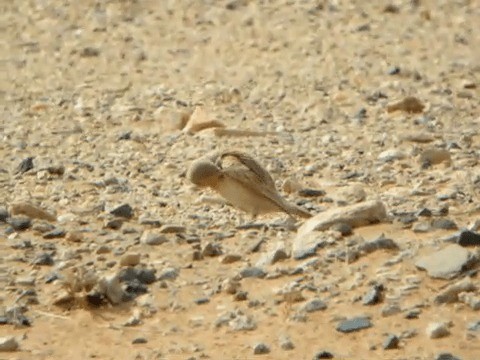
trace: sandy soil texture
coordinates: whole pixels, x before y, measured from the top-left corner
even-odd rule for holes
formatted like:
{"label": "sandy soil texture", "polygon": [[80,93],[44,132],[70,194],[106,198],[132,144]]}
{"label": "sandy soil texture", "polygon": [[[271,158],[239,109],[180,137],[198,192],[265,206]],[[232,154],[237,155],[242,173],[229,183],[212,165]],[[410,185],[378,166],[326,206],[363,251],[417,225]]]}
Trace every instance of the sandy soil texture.
{"label": "sandy soil texture", "polygon": [[[480,359],[480,132],[480,3],[472,0],[363,1],[143,0],[133,1],[3,0],[0,11],[0,359],[464,359]],[[191,162],[209,153],[235,149],[250,154],[269,171],[281,196],[314,215],[311,219],[292,219],[282,213],[262,215],[253,220],[210,189],[192,185],[186,175]]]}

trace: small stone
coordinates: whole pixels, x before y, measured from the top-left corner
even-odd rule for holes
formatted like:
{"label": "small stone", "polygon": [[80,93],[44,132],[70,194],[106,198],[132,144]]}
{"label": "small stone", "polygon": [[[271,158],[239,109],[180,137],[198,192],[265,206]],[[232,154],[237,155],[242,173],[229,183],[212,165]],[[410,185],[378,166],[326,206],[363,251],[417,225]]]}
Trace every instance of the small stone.
{"label": "small stone", "polygon": [[52,266],[54,263],[54,261],[51,255],[47,253],[42,253],[35,258],[32,263],[35,265],[48,266]]}
{"label": "small stone", "polygon": [[140,239],[140,242],[147,245],[154,246],[160,245],[166,242],[168,242],[168,238],[163,234],[161,234],[155,231],[149,230],[145,230],[142,235]]}
{"label": "small stone", "polygon": [[434,339],[440,338],[448,336],[450,332],[446,324],[442,322],[435,322],[429,324],[426,329],[426,333],[429,338]]}
{"label": "small stone", "polygon": [[426,233],[432,230],[432,227],[430,222],[428,221],[422,221],[417,223],[412,226],[412,231],[416,233]]}
{"label": "small stone", "polygon": [[237,254],[226,254],[225,256],[221,258],[220,262],[223,264],[230,264],[238,261],[242,259],[241,255]]}
{"label": "small stone", "polygon": [[179,271],[177,269],[173,268],[165,268],[161,273],[158,278],[159,281],[168,280],[175,280],[178,276],[179,275]]}
{"label": "small stone", "polygon": [[202,255],[205,257],[213,257],[218,256],[222,254],[221,246],[218,244],[209,242],[209,243],[206,244],[202,251]]}
{"label": "small stone", "polygon": [[240,276],[243,278],[264,278],[266,275],[265,271],[263,269],[256,267],[249,267],[242,270],[241,269]]}
{"label": "small stone", "polygon": [[210,299],[208,298],[199,298],[194,300],[195,304],[200,305],[206,304],[210,302]]}
{"label": "small stone", "polygon": [[388,75],[398,75],[400,72],[400,67],[396,66],[392,66],[394,67],[389,68],[387,72]]}
{"label": "small stone", "polygon": [[64,237],[66,233],[65,230],[64,230],[60,228],[56,228],[52,230],[44,234],[43,233],[43,238],[46,239],[62,238]]}
{"label": "small stone", "polygon": [[466,292],[458,294],[458,297],[460,301],[470,306],[471,309],[475,311],[480,310],[480,298],[471,293],[467,293]]}
{"label": "small stone", "polygon": [[36,281],[36,278],[32,276],[25,276],[23,277],[17,277],[15,281],[16,284],[22,286],[34,286]]}
{"label": "small stone", "polygon": [[105,228],[115,230],[117,230],[121,228],[123,224],[123,220],[121,219],[115,218],[117,219],[112,219],[107,221],[105,224]]}
{"label": "small stone", "polygon": [[316,197],[325,196],[326,194],[327,193],[323,190],[319,190],[313,189],[303,188],[298,191],[299,196],[306,197]]}
{"label": "small stone", "polygon": [[290,337],[286,336],[282,336],[279,341],[281,349],[286,350],[293,350],[295,347]]}
{"label": "small stone", "polygon": [[436,229],[449,230],[456,230],[459,228],[458,227],[454,221],[449,219],[441,218],[443,219],[436,219],[432,221],[432,228]]}
{"label": "small stone", "polygon": [[139,338],[135,338],[132,342],[132,344],[144,344],[148,343],[148,340],[146,338],[142,337],[137,337]]}
{"label": "small stone", "polygon": [[327,305],[322,300],[318,299],[312,299],[302,306],[302,310],[308,313],[309,313],[327,309]]}
{"label": "small stone", "polygon": [[8,221],[9,225],[16,231],[24,231],[31,227],[31,221],[29,218],[23,217],[12,217],[8,219]]}
{"label": "small stone", "polygon": [[[126,299],[126,295],[122,288],[119,278],[118,274],[112,274],[102,277],[98,282],[98,286],[99,294],[103,294],[112,304],[116,305],[122,303]],[[101,299],[101,295],[99,298]]]}
{"label": "small stone", "polygon": [[383,317],[386,317],[395,315],[401,312],[401,309],[399,305],[395,304],[387,304],[382,308],[381,313]]}
{"label": "small stone", "polygon": [[63,306],[67,306],[71,304],[72,304],[75,299],[75,297],[72,292],[65,289],[61,289],[58,293],[54,293],[51,303],[56,306],[62,307]]}
{"label": "small stone", "polygon": [[19,344],[14,336],[3,336],[5,337],[0,337],[0,352],[10,352],[15,351],[19,348]]}
{"label": "small stone", "polygon": [[5,207],[1,206],[0,207],[0,222],[6,222],[7,218],[9,217],[9,213],[7,209]]}
{"label": "small stone", "polygon": [[475,256],[466,249],[456,244],[451,244],[441,250],[425,256],[420,257],[416,262],[415,265],[419,268],[426,270],[429,276],[436,278],[449,279],[454,277],[470,266],[473,261],[475,261]]}
{"label": "small stone", "polygon": [[245,315],[236,315],[233,319],[229,321],[229,325],[232,330],[237,331],[251,331],[256,329],[257,325],[253,318],[253,317]]}
{"label": "small stone", "polygon": [[450,353],[439,353],[435,358],[435,360],[461,360],[461,359],[455,356]]}
{"label": "small stone", "polygon": [[382,345],[383,349],[387,350],[392,349],[397,349],[399,344],[399,338],[395,335],[389,335],[385,340]]}
{"label": "small stone", "polygon": [[33,159],[35,158],[31,157],[26,157],[28,158],[23,159],[16,169],[16,173],[18,174],[18,173],[22,174],[34,168]]}
{"label": "small stone", "polygon": [[378,155],[378,160],[384,162],[391,162],[404,159],[407,155],[405,153],[398,149],[392,148],[394,149],[389,149],[382,152]]}
{"label": "small stone", "polygon": [[280,245],[280,246],[273,250],[265,253],[263,255],[258,261],[255,265],[259,267],[262,266],[275,264],[277,262],[283,260],[288,259],[288,255],[282,245]]}
{"label": "small stone", "polygon": [[133,208],[128,204],[124,204],[117,207],[110,211],[110,214],[123,218],[130,219],[133,217]]}
{"label": "small stone", "polygon": [[405,319],[410,319],[408,320],[414,319],[418,319],[420,314],[421,314],[421,309],[416,308],[408,311],[407,312],[405,315]]}
{"label": "small stone", "polygon": [[255,345],[253,349],[253,353],[256,355],[266,354],[270,353],[270,348],[265,344],[263,343],[259,343]]}
{"label": "small stone", "polygon": [[472,231],[466,230],[465,230],[461,232],[457,243],[461,246],[465,247],[474,246],[480,246],[480,234]]}
{"label": "small stone", "polygon": [[127,253],[122,256],[120,260],[120,266],[135,266],[139,264],[140,263],[141,255],[138,253]]}
{"label": "small stone", "polygon": [[340,332],[347,333],[353,332],[368,328],[372,326],[372,324],[370,320],[366,317],[355,317],[341,322],[337,327],[336,330]]}
{"label": "small stone", "polygon": [[480,332],[480,320],[478,320],[478,321],[470,323],[468,325],[467,329],[470,331]]}
{"label": "small stone", "polygon": [[157,280],[155,275],[156,271],[155,269],[140,268],[130,267],[125,268],[121,269],[118,275],[121,282],[131,282],[136,280],[143,284],[152,284]]}
{"label": "small stone", "polygon": [[339,232],[342,236],[348,236],[352,234],[353,233],[353,229],[351,225],[344,223],[336,223],[338,224],[334,224],[330,229],[330,230]]}
{"label": "small stone", "polygon": [[186,227],[181,225],[168,224],[164,224],[160,229],[160,233],[164,234],[177,233],[185,233],[186,231]]}
{"label": "small stone", "polygon": [[384,288],[382,285],[375,285],[365,294],[362,300],[363,305],[373,305],[377,304],[382,301],[382,295]]}
{"label": "small stone", "polygon": [[431,210],[428,209],[428,208],[424,208],[420,210],[416,213],[416,216],[421,217],[431,217],[433,215]]}
{"label": "small stone", "polygon": [[313,356],[313,360],[329,359],[333,359],[334,357],[334,356],[331,352],[323,350],[317,353]]}
{"label": "small stone", "polygon": [[234,295],[234,301],[246,301],[248,298],[248,292],[244,291],[237,291]]}
{"label": "small stone", "polygon": [[92,47],[84,47],[79,53],[80,57],[86,57],[84,58],[91,57],[98,57],[100,54],[100,50],[96,48]]}

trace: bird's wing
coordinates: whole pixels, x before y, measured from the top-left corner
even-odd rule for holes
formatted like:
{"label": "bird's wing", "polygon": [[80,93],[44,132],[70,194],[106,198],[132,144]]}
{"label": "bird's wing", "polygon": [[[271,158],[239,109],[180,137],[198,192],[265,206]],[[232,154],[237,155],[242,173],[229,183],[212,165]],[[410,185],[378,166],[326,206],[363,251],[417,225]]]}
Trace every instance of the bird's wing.
{"label": "bird's wing", "polygon": [[[227,151],[221,153],[217,160],[217,164],[222,168],[222,162],[224,158],[228,157],[232,157],[236,159],[241,165],[231,166],[238,169],[242,165],[252,172],[252,176],[256,177],[257,182],[259,182],[265,185],[265,187],[272,188],[276,193],[274,181],[266,169],[250,156],[242,152],[238,151]],[[229,168],[224,169],[228,170]]]}

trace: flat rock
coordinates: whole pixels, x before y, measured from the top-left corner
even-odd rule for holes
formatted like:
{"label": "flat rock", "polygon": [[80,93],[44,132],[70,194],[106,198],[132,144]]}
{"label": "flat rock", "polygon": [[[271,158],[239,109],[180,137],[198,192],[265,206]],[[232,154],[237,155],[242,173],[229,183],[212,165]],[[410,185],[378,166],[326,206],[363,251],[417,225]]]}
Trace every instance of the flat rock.
{"label": "flat rock", "polygon": [[302,259],[315,254],[317,249],[330,243],[334,243],[335,241],[332,236],[325,232],[313,232],[302,235],[297,235],[294,239],[292,245],[292,255],[294,259]]}
{"label": "flat rock", "polygon": [[455,356],[450,353],[439,353],[435,358],[435,360],[461,360],[460,358]]}
{"label": "flat rock", "polygon": [[429,276],[435,278],[450,279],[454,277],[470,266],[475,258],[471,252],[464,248],[456,244],[451,244],[443,249],[428,255],[420,257],[415,264],[418,268],[426,270]]}
{"label": "flat rock", "polygon": [[128,219],[132,218],[134,214],[133,209],[129,204],[124,204],[117,207],[110,211],[110,215],[111,214],[115,216]]}
{"label": "flat rock", "polygon": [[382,345],[383,349],[387,350],[391,349],[395,349],[398,348],[399,343],[399,339],[398,336],[394,335],[389,335],[385,340]]}
{"label": "flat rock", "polygon": [[319,299],[314,299],[310,300],[302,306],[302,310],[308,313],[309,313],[327,309],[327,304],[321,300]]}
{"label": "flat rock", "polygon": [[120,265],[123,266],[135,266],[139,264],[140,263],[141,255],[138,253],[127,253],[122,256],[120,260]]}
{"label": "flat rock", "polygon": [[140,242],[144,244],[153,246],[160,245],[166,242],[168,242],[168,238],[163,234],[158,233],[160,232],[149,230],[145,230],[142,234],[141,239],[140,237]]}
{"label": "flat rock", "polygon": [[347,333],[354,332],[371,327],[372,325],[371,321],[366,317],[357,317],[349,319],[343,321],[337,326],[336,330],[340,332]]}
{"label": "flat rock", "polygon": [[380,222],[387,219],[387,215],[385,205],[380,201],[374,200],[337,208],[334,208],[318,214],[306,221],[297,231],[297,237],[301,237],[313,231],[319,231],[326,230],[336,223],[344,223],[348,224],[354,228]]}
{"label": "flat rock", "polygon": [[12,217],[8,219],[8,222],[12,228],[16,231],[24,231],[31,227],[32,222],[31,219],[26,217],[21,216],[19,217]]}

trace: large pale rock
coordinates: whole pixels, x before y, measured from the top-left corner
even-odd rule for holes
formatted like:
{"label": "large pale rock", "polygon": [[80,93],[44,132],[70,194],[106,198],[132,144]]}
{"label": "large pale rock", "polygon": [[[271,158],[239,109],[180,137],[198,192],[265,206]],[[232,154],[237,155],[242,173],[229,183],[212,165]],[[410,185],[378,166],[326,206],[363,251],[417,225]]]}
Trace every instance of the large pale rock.
{"label": "large pale rock", "polygon": [[419,258],[415,264],[419,268],[426,270],[429,276],[434,278],[451,279],[470,266],[475,260],[475,256],[468,250],[456,244],[452,244],[439,251],[433,253]]}
{"label": "large pale rock", "polygon": [[325,230],[338,223],[346,223],[354,228],[384,221],[387,217],[386,209],[384,205],[381,201],[375,200],[338,208],[334,208],[318,214],[305,222],[297,231],[297,236],[303,236],[313,231],[320,231]]}

